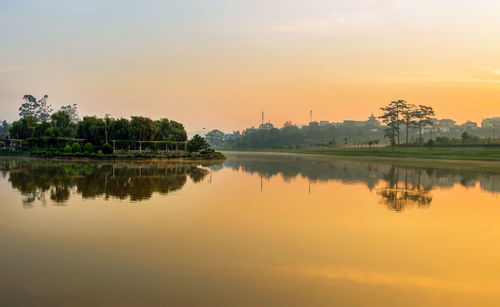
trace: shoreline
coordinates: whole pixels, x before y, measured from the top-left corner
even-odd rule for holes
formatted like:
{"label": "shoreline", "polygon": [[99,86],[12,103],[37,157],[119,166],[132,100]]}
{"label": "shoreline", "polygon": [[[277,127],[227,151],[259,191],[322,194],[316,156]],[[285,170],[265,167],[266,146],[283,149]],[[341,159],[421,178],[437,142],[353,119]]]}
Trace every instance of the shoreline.
{"label": "shoreline", "polygon": [[284,154],[307,155],[313,155],[344,158],[360,158],[381,160],[385,159],[392,160],[405,160],[416,159],[420,160],[451,161],[471,161],[491,163],[500,163],[500,148],[476,147],[440,147],[430,148],[402,147],[393,149],[384,147],[378,148],[361,148],[345,149],[323,150],[276,150],[270,149],[258,150],[228,150],[222,152],[231,153],[249,153]]}
{"label": "shoreline", "polygon": [[78,162],[98,161],[109,162],[117,162],[121,161],[125,162],[129,161],[134,162],[186,162],[209,161],[223,161],[227,159],[222,153],[221,156],[200,156],[184,157],[174,156],[170,157],[166,156],[162,157],[161,156],[147,157],[131,157],[109,156],[70,156],[72,155],[64,156],[59,156],[20,154],[10,154],[0,153],[0,158],[4,157],[7,158],[25,158],[43,160],[63,161]]}
{"label": "shoreline", "polygon": [[251,154],[274,155],[289,155],[299,157],[313,157],[326,159],[345,160],[350,160],[364,162],[371,162],[390,163],[399,166],[403,166],[425,168],[448,169],[453,168],[472,171],[476,171],[492,173],[500,173],[500,160],[485,160],[441,158],[402,157],[392,156],[347,155],[333,154],[324,154],[313,152],[301,152],[271,151],[225,151],[224,153],[228,156],[232,154]]}

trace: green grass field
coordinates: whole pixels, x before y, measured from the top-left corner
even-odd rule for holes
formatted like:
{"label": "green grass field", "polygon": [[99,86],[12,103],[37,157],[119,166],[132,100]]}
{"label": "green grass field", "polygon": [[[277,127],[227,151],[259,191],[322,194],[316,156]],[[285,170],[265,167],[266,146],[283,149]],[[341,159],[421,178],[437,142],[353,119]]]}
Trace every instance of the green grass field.
{"label": "green grass field", "polygon": [[349,156],[374,157],[403,158],[435,159],[468,160],[495,161],[500,161],[500,148],[468,147],[449,147],[445,148],[435,147],[423,147],[425,148],[415,147],[394,148],[386,147],[380,147],[378,148],[352,148],[344,149],[322,150],[300,150],[295,153],[330,155]]}

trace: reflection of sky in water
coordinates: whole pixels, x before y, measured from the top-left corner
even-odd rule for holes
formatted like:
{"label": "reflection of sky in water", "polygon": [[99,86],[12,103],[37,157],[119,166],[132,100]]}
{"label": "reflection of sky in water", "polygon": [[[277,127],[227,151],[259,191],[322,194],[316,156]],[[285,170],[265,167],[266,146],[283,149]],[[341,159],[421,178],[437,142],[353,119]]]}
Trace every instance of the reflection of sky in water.
{"label": "reflection of sky in water", "polygon": [[332,180],[339,180],[345,183],[362,183],[371,189],[381,180],[389,182],[401,182],[417,186],[421,186],[425,189],[430,189],[434,187],[450,188],[457,184],[473,188],[478,182],[485,191],[499,193],[500,189],[500,172],[479,171],[474,168],[460,169],[460,162],[447,168],[434,168],[421,162],[419,166],[405,166],[400,164],[396,165],[390,162],[380,162],[361,160],[348,160],[290,155],[286,156],[280,155],[262,155],[230,154],[230,159],[225,162],[225,167],[250,173],[256,173],[265,178],[280,175],[286,180],[300,176],[308,179],[312,182],[318,182]]}
{"label": "reflection of sky in water", "polygon": [[171,163],[160,162],[156,163],[79,163],[14,159],[1,159],[0,170],[3,177],[8,179],[12,186],[22,192],[23,206],[30,207],[38,202],[45,206],[49,202],[61,205],[71,198],[77,195],[87,198],[103,197],[138,202],[150,199],[154,193],[165,195],[182,189],[189,180],[194,183],[202,182],[208,176],[210,183],[214,173],[224,169],[230,169],[235,171],[259,176],[261,189],[265,185],[264,180],[279,176],[287,183],[296,178],[308,179],[310,192],[310,184],[338,181],[344,184],[363,184],[379,196],[379,202],[396,211],[401,211],[410,207],[428,208],[433,201],[432,191],[436,188],[451,188],[456,185],[471,187],[478,185],[485,191],[496,193],[500,191],[500,174],[484,171],[478,171],[472,167],[435,168],[423,165],[419,166],[361,160],[347,160],[293,155],[261,154],[246,154],[230,153],[226,161]]}
{"label": "reflection of sky in water", "polygon": [[[420,165],[308,157],[228,154],[229,159],[221,163],[72,163],[38,160],[0,159],[0,264],[0,305],[13,306],[45,305],[120,306],[134,305],[175,306],[471,306],[497,306],[500,301],[500,270],[498,240],[500,236],[498,194],[484,190],[485,183],[497,176],[493,171],[480,171],[463,164],[450,169]],[[21,197],[36,197],[36,191],[45,191],[46,206],[42,206],[42,199],[27,211],[21,204]],[[405,210],[410,207],[427,208],[423,210]]]}

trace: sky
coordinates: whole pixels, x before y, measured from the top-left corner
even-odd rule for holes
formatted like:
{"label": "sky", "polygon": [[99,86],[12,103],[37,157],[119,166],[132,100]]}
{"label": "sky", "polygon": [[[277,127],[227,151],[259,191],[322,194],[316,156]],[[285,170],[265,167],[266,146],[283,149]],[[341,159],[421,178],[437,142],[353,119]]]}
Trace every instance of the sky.
{"label": "sky", "polygon": [[411,103],[433,106],[439,118],[453,118],[459,123],[469,120],[477,121],[500,114],[500,0],[421,0],[417,1],[375,0],[216,0],[142,1],[0,0],[0,118],[10,121],[18,119],[18,109],[25,94],[41,97],[46,93],[53,108],[77,102],[81,115],[127,117],[134,115],[173,119],[184,123],[188,131],[217,128],[228,132],[258,125],[264,110],[266,119],[279,127],[287,120],[300,124],[309,122],[309,111],[313,110],[313,120],[341,121],[345,119],[363,120],[373,113],[380,115],[379,108],[396,99],[404,99]]}

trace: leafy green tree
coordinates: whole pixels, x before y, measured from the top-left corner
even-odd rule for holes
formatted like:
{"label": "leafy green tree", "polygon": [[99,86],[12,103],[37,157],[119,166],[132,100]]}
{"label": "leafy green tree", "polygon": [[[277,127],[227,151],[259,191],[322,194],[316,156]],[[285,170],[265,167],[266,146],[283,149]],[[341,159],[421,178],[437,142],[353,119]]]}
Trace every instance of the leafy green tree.
{"label": "leafy green tree", "polygon": [[84,151],[90,153],[91,153],[95,152],[95,148],[93,144],[91,143],[86,143],[84,146]]}
{"label": "leafy green tree", "polygon": [[76,143],[74,143],[71,148],[73,153],[81,152],[81,148],[80,144]]}
{"label": "leafy green tree", "polygon": [[171,120],[169,123],[170,134],[169,139],[171,141],[186,141],[187,139],[187,135],[186,131],[184,127],[181,123]]}
{"label": "leafy green tree", "polygon": [[133,140],[148,141],[154,140],[155,135],[156,136],[158,129],[150,118],[139,116],[132,116],[130,124],[131,132],[131,137]]}
{"label": "leafy green tree", "polygon": [[77,123],[77,132],[76,134],[78,138],[82,138],[93,144],[99,145],[104,143],[103,140],[105,139],[104,126],[104,120],[100,119],[95,116],[86,116],[81,121]]}
{"label": "leafy green tree", "polygon": [[419,141],[421,145],[423,144],[422,133],[422,128],[427,125],[432,125],[432,117],[436,115],[432,107],[428,106],[420,105],[414,110],[414,117],[416,120],[416,124],[419,129]]}
{"label": "leafy green tree", "polygon": [[30,95],[24,95],[23,97],[24,103],[20,106],[19,111],[19,115],[22,119],[29,116],[36,117],[37,111],[39,104],[38,105],[37,100],[34,96]]}
{"label": "leafy green tree", "polygon": [[66,145],[64,149],[64,152],[69,153],[73,152],[72,151],[72,147],[68,145]]}
{"label": "leafy green tree", "polygon": [[391,145],[396,143],[395,138],[397,135],[397,144],[400,145],[400,125],[402,122],[401,116],[403,111],[407,108],[407,103],[403,100],[399,100],[395,101],[391,101],[388,106],[380,108],[384,112],[382,116],[378,117],[387,125],[385,136],[389,137],[391,141]]}
{"label": "leafy green tree", "polygon": [[395,137],[396,136],[394,127],[389,127],[384,130],[384,137],[390,140],[390,143],[393,148],[396,144]]}
{"label": "leafy green tree", "polygon": [[286,146],[291,146],[295,144],[295,145],[299,143],[303,143],[304,135],[302,131],[295,125],[290,121],[286,121],[282,129],[280,130],[281,138],[281,142]]}
{"label": "leafy green tree", "polygon": [[463,144],[467,143],[467,142],[470,138],[469,134],[467,132],[463,132],[461,136],[462,142]]}
{"label": "leafy green tree", "polygon": [[62,106],[60,109],[60,111],[66,112],[70,116],[71,120],[72,123],[76,123],[79,121],[79,117],[77,108],[78,108],[77,104],[71,104],[73,105]]}
{"label": "leafy green tree", "polygon": [[406,128],[405,143],[408,144],[409,140],[409,131],[410,127],[412,127],[416,126],[417,122],[415,121],[416,107],[415,105],[411,104],[406,104],[402,106],[401,114],[402,116],[402,120]]}
{"label": "leafy green tree", "polygon": [[105,154],[112,154],[113,152],[113,147],[109,144],[107,143],[102,146],[102,152]]}
{"label": "leafy green tree", "polygon": [[53,110],[51,106],[47,103],[48,95],[44,95],[42,99],[41,99],[37,102],[38,106],[36,113],[36,116],[39,121],[47,121],[51,118],[51,114]]}
{"label": "leafy green tree", "polygon": [[168,119],[164,118],[155,122],[157,129],[156,139],[159,140],[170,140],[171,132],[170,126],[170,122]]}
{"label": "leafy green tree", "polygon": [[155,140],[174,141],[183,141],[187,140],[187,134],[182,124],[175,121],[164,118],[154,122],[157,129],[157,132],[155,136]]}
{"label": "leafy green tree", "polygon": [[435,144],[438,145],[442,146],[446,146],[450,145],[450,138],[448,137],[442,136],[438,136],[440,137],[436,137]]}
{"label": "leafy green tree", "polygon": [[45,137],[49,135],[50,123],[46,121],[42,121],[42,122],[38,124],[35,128],[33,137],[38,138]]}
{"label": "leafy green tree", "polygon": [[19,112],[19,116],[23,118],[30,116],[36,117],[38,121],[48,121],[53,110],[51,106],[47,102],[48,96],[44,95],[42,99],[38,100],[32,95],[24,95],[23,97],[24,103],[20,105]]}
{"label": "leafy green tree", "polygon": [[27,116],[13,122],[11,127],[10,130],[10,134],[12,138],[16,138],[21,139],[30,138],[34,136],[34,133],[37,126],[37,118],[33,116]]}
{"label": "leafy green tree", "polygon": [[8,136],[10,135],[9,132],[10,125],[4,120],[3,120],[0,126],[0,136]]}
{"label": "leafy green tree", "polygon": [[189,140],[187,144],[187,148],[189,152],[202,151],[206,150],[210,147],[209,145],[204,138],[197,134],[190,140]]}
{"label": "leafy green tree", "polygon": [[70,137],[74,136],[75,129],[72,124],[70,115],[66,112],[62,111],[59,111],[51,115],[50,132],[52,136],[59,137]]}
{"label": "leafy green tree", "polygon": [[110,140],[129,140],[130,138],[130,121],[126,119],[122,118],[115,120],[114,119],[110,121],[109,134]]}

